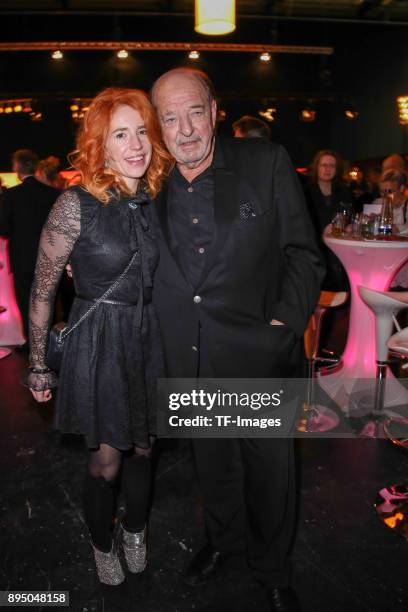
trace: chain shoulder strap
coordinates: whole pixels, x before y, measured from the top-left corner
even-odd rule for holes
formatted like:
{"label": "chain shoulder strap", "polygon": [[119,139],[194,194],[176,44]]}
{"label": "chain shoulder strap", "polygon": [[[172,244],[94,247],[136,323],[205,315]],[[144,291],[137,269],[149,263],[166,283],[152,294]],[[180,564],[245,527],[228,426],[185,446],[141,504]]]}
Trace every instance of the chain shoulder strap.
{"label": "chain shoulder strap", "polygon": [[98,306],[101,302],[105,300],[118,286],[122,281],[128,272],[134,261],[136,257],[139,253],[139,248],[134,252],[130,261],[123,272],[121,274],[99,299],[97,299],[94,303],[80,318],[73,326],[67,329],[67,327],[61,330],[59,339],[60,343],[85,320]]}

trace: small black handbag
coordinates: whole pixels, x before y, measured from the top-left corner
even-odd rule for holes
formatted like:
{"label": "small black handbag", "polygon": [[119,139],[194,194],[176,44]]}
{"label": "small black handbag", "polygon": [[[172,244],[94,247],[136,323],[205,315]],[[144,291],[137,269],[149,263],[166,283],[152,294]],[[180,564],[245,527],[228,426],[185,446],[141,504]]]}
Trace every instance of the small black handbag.
{"label": "small black handbag", "polygon": [[[103,301],[114,291],[126,275],[139,252],[138,248],[134,253],[126,268],[102,296],[96,300],[93,304],[80,318],[75,324],[70,327],[64,322],[60,322],[51,327],[48,338],[45,361],[47,366],[55,372],[60,372],[65,341],[68,335],[74,331],[97,307]],[[142,295],[139,299],[144,299]]]}
{"label": "small black handbag", "polygon": [[60,370],[64,345],[65,336],[64,333],[67,329],[67,322],[60,322],[52,326],[49,333],[45,360],[48,367],[56,372]]}

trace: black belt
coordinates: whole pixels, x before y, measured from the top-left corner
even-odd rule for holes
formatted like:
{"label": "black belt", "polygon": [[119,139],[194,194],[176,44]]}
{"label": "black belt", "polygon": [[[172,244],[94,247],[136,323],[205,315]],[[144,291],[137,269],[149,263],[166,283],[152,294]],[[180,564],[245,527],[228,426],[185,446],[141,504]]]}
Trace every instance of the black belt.
{"label": "black belt", "polygon": [[[119,300],[108,299],[100,301],[103,303],[112,305],[129,306],[137,306],[138,302],[125,301]],[[143,304],[147,304],[151,303],[152,299],[152,292],[151,288],[144,288],[143,297]],[[80,295],[76,295],[75,297],[80,300],[94,302],[98,301],[98,298],[87,297]]]}

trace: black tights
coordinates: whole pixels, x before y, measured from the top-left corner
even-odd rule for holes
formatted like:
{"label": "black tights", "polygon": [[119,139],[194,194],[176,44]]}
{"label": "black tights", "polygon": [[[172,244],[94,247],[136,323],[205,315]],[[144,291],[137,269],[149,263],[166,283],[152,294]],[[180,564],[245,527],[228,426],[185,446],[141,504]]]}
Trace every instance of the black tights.
{"label": "black tights", "polygon": [[135,448],[135,451],[123,452],[102,443],[98,450],[90,451],[88,467],[85,480],[83,500],[85,520],[91,535],[92,542],[99,549],[106,552],[111,551],[112,539],[112,521],[116,504],[116,490],[120,475],[120,484],[126,506],[126,514],[122,522],[125,529],[132,532],[138,532],[143,529],[146,521],[150,498],[151,482],[151,463],[150,450]]}

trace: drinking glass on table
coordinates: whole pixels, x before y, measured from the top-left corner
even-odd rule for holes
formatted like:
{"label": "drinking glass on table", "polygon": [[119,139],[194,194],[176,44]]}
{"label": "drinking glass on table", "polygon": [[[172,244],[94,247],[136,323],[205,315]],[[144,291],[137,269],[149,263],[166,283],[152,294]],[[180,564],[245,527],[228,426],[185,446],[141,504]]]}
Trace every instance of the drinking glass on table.
{"label": "drinking glass on table", "polygon": [[343,236],[347,221],[347,216],[342,212],[337,212],[332,220],[332,235],[335,237],[339,237]]}
{"label": "drinking glass on table", "polygon": [[362,235],[363,215],[361,213],[357,213],[353,216],[352,223],[352,237],[355,238],[360,238]]}

